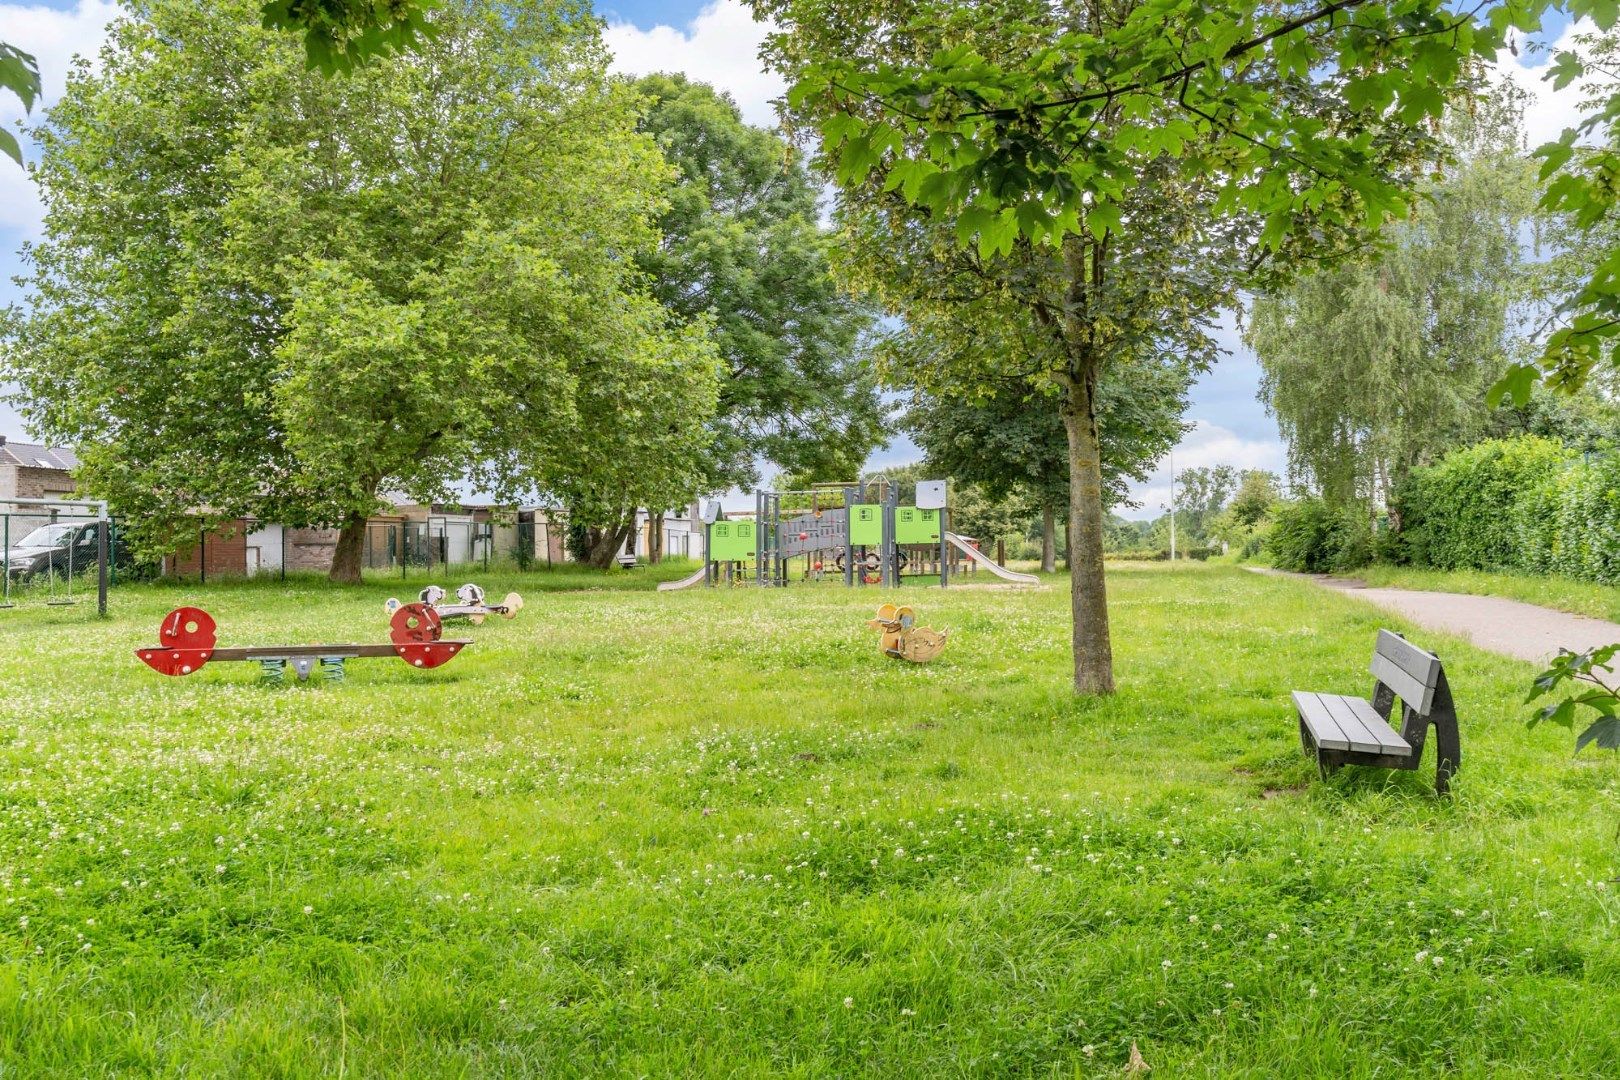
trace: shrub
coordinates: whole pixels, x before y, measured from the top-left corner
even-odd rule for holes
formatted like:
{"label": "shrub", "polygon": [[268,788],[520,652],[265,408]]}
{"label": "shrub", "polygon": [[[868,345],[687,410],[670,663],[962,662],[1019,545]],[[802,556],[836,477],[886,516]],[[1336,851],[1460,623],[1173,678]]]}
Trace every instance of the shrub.
{"label": "shrub", "polygon": [[1521,554],[1519,569],[1536,573],[1555,573],[1605,584],[1620,584],[1620,460],[1613,457],[1569,466],[1546,477],[1522,495],[1515,512],[1515,526]]}
{"label": "shrub", "polygon": [[[1105,559],[1127,561],[1167,561],[1171,558],[1169,548],[1139,548],[1105,552]],[[1220,548],[1204,545],[1197,545],[1190,547],[1178,547],[1177,560],[1205,561],[1221,553]]]}
{"label": "shrub", "polygon": [[1411,470],[1394,498],[1401,517],[1404,549],[1412,562],[1441,569],[1527,570],[1527,548],[1549,549],[1552,537],[1545,535],[1527,546],[1523,505],[1527,495],[1553,480],[1567,467],[1573,455],[1557,441],[1536,436],[1487,441],[1451,452],[1433,466]]}
{"label": "shrub", "polygon": [[1276,564],[1280,569],[1314,573],[1342,572],[1366,565],[1372,558],[1373,540],[1370,522],[1364,509],[1359,507],[1334,507],[1317,497],[1279,504],[1274,510],[1272,524],[1266,542]]}

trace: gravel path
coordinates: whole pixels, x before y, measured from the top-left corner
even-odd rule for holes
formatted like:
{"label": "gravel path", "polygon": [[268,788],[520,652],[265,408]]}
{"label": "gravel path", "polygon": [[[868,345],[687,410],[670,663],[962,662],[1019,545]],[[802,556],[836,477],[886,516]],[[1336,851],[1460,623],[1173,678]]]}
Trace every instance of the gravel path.
{"label": "gravel path", "polygon": [[1261,568],[1249,568],[1256,572],[1302,579],[1353,596],[1402,615],[1419,626],[1463,636],[1481,648],[1526,661],[1543,662],[1565,647],[1579,652],[1620,640],[1620,624],[1573,614],[1508,599],[1470,594],[1371,587],[1358,580],[1318,575],[1295,574]]}

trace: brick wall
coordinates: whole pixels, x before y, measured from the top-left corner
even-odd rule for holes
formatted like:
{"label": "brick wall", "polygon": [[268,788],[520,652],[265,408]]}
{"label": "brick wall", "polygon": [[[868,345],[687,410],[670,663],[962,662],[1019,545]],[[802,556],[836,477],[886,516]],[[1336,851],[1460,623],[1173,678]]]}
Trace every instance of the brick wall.
{"label": "brick wall", "polygon": [[0,467],[0,495],[22,498],[71,497],[74,491],[74,484],[69,474],[61,470],[14,466]]}
{"label": "brick wall", "polygon": [[338,529],[291,528],[286,531],[285,550],[287,572],[316,572],[325,573],[330,571],[338,538]]}
{"label": "brick wall", "polygon": [[188,549],[180,549],[165,561],[167,572],[172,575],[189,577],[198,575],[201,567],[206,566],[206,577],[245,576],[247,568],[246,540],[247,530],[246,522],[239,519],[207,534],[200,544],[194,544]]}

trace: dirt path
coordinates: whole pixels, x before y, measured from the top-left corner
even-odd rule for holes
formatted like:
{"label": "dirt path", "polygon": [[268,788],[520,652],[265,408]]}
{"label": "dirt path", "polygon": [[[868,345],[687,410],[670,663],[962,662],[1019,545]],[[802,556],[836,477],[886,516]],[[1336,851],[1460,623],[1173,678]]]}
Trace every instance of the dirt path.
{"label": "dirt path", "polygon": [[1350,595],[1399,614],[1421,626],[1462,636],[1484,649],[1530,662],[1542,662],[1564,648],[1581,651],[1620,640],[1620,624],[1568,613],[1508,599],[1468,594],[1372,587],[1358,580],[1318,575],[1295,574],[1260,568],[1249,568],[1256,572],[1301,579]]}

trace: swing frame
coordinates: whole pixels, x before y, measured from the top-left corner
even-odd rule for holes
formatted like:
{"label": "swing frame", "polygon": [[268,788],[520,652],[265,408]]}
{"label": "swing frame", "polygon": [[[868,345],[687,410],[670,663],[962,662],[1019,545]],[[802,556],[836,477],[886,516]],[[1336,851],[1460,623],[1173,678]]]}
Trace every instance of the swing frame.
{"label": "swing frame", "polygon": [[[92,513],[71,516],[89,519],[95,525],[97,540],[97,607],[99,616],[107,616],[110,556],[110,518],[106,500],[84,500],[61,498],[0,497],[0,508],[37,507],[48,510],[53,522],[63,510],[88,510]],[[0,531],[0,576],[0,608],[14,607],[11,597],[10,532],[11,511],[0,512],[4,524]],[[68,576],[69,600],[57,600],[54,595],[54,563],[49,566],[51,597],[46,603],[51,606],[63,606],[77,602],[71,598],[72,576],[70,547],[70,566]]]}

